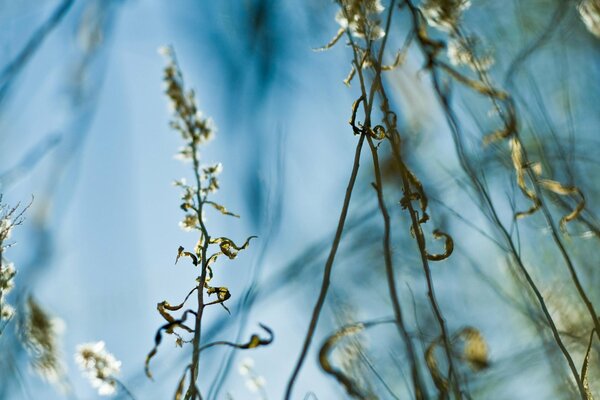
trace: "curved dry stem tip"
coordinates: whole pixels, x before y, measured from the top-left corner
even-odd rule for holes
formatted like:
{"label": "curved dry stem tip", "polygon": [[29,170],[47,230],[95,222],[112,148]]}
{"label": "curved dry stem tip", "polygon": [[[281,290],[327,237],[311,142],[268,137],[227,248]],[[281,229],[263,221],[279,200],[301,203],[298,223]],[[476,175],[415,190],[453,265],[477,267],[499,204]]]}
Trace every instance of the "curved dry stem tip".
{"label": "curved dry stem tip", "polygon": [[404,62],[406,58],[406,49],[399,49],[397,53],[395,58],[392,64],[386,65],[382,65],[381,68],[382,71],[389,71],[397,68],[404,63]]}
{"label": "curved dry stem tip", "polygon": [[354,65],[352,65],[351,69],[347,76],[344,80],[343,82],[346,86],[350,87],[351,82],[353,79],[356,73],[356,70]]}
{"label": "curved dry stem tip", "polygon": [[199,261],[197,256],[190,252],[184,250],[186,249],[182,246],[179,246],[175,262],[176,265],[177,263],[181,257],[190,257],[194,265],[197,266]]}
{"label": "curved dry stem tip", "polygon": [[449,385],[448,384],[448,380],[443,376],[438,367],[437,360],[435,355],[435,351],[436,347],[440,344],[442,340],[442,335],[435,340],[431,343],[430,343],[425,352],[425,361],[433,381],[436,387],[440,393],[440,398],[446,398],[448,394]]}
{"label": "curved dry stem tip", "polygon": [[559,195],[566,196],[580,197],[580,200],[575,208],[568,214],[561,218],[560,223],[560,229],[565,235],[569,235],[566,227],[567,223],[577,218],[585,208],[586,202],[585,198],[580,189],[574,186],[565,186],[556,181],[544,179],[537,180],[543,188]]}
{"label": "curved dry stem tip", "polygon": [[[249,246],[250,240],[258,237],[256,236],[249,236],[243,245],[239,246],[235,244],[232,240],[226,237],[220,237],[210,240],[210,244],[218,244],[222,253],[230,259],[235,259],[240,251],[245,250]],[[214,255],[210,258],[215,257],[217,255]]]}
{"label": "curved dry stem tip", "polygon": [[498,93],[493,93],[489,95],[503,101],[508,119],[502,128],[499,129],[490,134],[486,135],[483,139],[483,145],[486,146],[497,141],[507,139],[512,137],[510,144],[513,157],[513,162],[515,162],[514,156],[517,155],[521,156],[521,145],[519,140],[517,137],[513,137],[517,130],[517,121],[512,100],[507,94],[501,94],[505,92]]}
{"label": "curved dry stem tip", "polygon": [[177,320],[166,311],[177,311],[181,309],[185,304],[189,298],[199,287],[196,286],[188,293],[183,302],[175,306],[171,305],[168,301],[163,301],[157,304],[157,310],[165,320],[171,323]]}
{"label": "curved dry stem tip", "polygon": [[435,261],[441,261],[449,258],[452,253],[454,249],[454,245],[452,237],[448,234],[437,229],[433,231],[433,238],[438,239],[445,238],[444,253],[438,254],[431,254],[426,251],[426,256],[428,260]]}
{"label": "curved dry stem tip", "polygon": [[219,304],[230,314],[231,314],[230,310],[225,306],[224,302],[229,299],[231,295],[227,287],[212,287],[204,283],[207,290],[207,294],[210,296],[212,294],[217,294],[217,300],[204,304],[207,306],[214,304]]}
{"label": "curved dry stem tip", "polygon": [[324,371],[328,374],[333,376],[346,390],[351,397],[358,399],[365,399],[367,398],[360,387],[353,380],[338,369],[333,366],[329,360],[330,353],[339,341],[346,336],[357,334],[365,329],[365,325],[363,323],[359,323],[343,327],[327,338],[319,352],[319,362]]}
{"label": "curved dry stem tip", "polygon": [[350,117],[349,123],[352,127],[355,135],[362,134],[363,130],[356,125],[356,118],[358,110],[359,107],[361,103],[365,101],[365,99],[364,95],[361,95],[357,100],[353,102],[351,118]]}
{"label": "curved dry stem tip", "polygon": [[257,334],[252,335],[249,343],[244,348],[248,349],[253,348],[260,346],[265,346],[270,344],[274,341],[275,335],[274,337],[274,332],[270,328],[263,324],[259,323],[259,325],[262,329],[268,333],[268,338],[260,338]]}
{"label": "curved dry stem tip", "polygon": [[173,333],[175,328],[181,328],[189,332],[193,332],[194,331],[183,323],[186,321],[188,313],[195,315],[197,313],[192,310],[186,310],[183,314],[181,319],[177,319],[170,322],[161,326],[157,331],[155,337],[155,343],[153,349],[149,353],[146,358],[145,363],[145,373],[148,378],[153,379],[150,370],[149,365],[152,358],[156,355],[158,348],[162,341],[162,332],[164,331],[169,334]]}
{"label": "curved dry stem tip", "polygon": [[381,125],[377,125],[373,128],[367,127],[366,129],[366,133],[372,138],[376,140],[381,140],[385,139],[386,135],[385,128]]}
{"label": "curved dry stem tip", "polygon": [[209,348],[217,346],[227,346],[243,350],[251,349],[259,347],[268,345],[272,343],[274,339],[274,333],[270,328],[263,324],[259,324],[260,327],[267,332],[269,336],[266,338],[261,338],[258,334],[253,334],[248,342],[240,344],[226,341],[222,341],[212,342],[205,345],[200,348],[200,351],[203,351]]}
{"label": "curved dry stem tip", "polygon": [[593,396],[589,384],[588,374],[589,372],[589,363],[594,335],[595,337],[595,327],[591,332],[587,348],[582,367],[581,373],[581,377],[582,381],[586,394],[588,398],[593,400]]}
{"label": "curved dry stem tip", "polygon": [[327,44],[323,46],[318,48],[314,48],[313,51],[318,52],[325,51],[333,47],[339,40],[343,35],[345,31],[345,29],[344,28],[340,28],[334,37]]}
{"label": "curved dry stem tip", "polygon": [[174,396],[174,400],[180,400],[182,399],[184,390],[186,385],[185,385],[187,373],[188,371],[191,367],[189,364],[184,370],[183,374],[178,383],[178,385]]}
{"label": "curved dry stem tip", "polygon": [[517,212],[515,215],[515,219],[519,219],[533,214],[539,210],[541,206],[541,201],[540,203],[539,199],[535,198],[532,207],[525,211]]}
{"label": "curved dry stem tip", "polygon": [[510,141],[511,157],[516,175],[517,184],[522,193],[534,203],[527,211],[521,212],[517,212],[514,217],[517,219],[533,214],[541,208],[541,202],[538,198],[534,190],[528,187],[525,181],[526,170],[535,166],[533,165],[524,163],[522,145],[518,137],[512,137]]}

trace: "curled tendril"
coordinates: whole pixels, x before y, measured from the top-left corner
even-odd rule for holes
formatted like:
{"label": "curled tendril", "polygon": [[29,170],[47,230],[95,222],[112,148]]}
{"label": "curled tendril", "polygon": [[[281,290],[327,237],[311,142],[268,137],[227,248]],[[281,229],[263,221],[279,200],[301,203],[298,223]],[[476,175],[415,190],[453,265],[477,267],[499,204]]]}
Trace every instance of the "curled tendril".
{"label": "curled tendril", "polygon": [[573,210],[568,214],[561,218],[560,223],[560,228],[563,233],[568,234],[566,227],[567,223],[577,218],[585,207],[586,201],[584,196],[580,189],[574,186],[566,186],[552,180],[540,179],[538,181],[542,187],[556,194],[566,196],[576,196],[580,198],[579,202]]}
{"label": "curled tendril", "polygon": [[359,107],[361,103],[365,101],[365,99],[364,95],[362,95],[353,103],[352,108],[352,112],[351,117],[349,123],[352,127],[355,135],[359,135],[362,134],[362,129],[357,126],[356,123],[356,118],[358,110]]}
{"label": "curled tendril", "polygon": [[372,128],[368,127],[364,129],[368,135],[372,138],[376,140],[381,140],[385,139],[386,135],[386,133],[384,127],[380,125],[376,125],[375,127],[371,129]]}
{"label": "curled tendril", "polygon": [[170,305],[167,301],[163,301],[157,304],[157,309],[163,318],[168,322],[174,322],[176,319],[170,315],[167,311],[177,311],[181,309],[194,291],[198,290],[198,287],[194,287],[187,295],[183,301],[183,302],[179,304],[174,306]]}
{"label": "curled tendril", "polygon": [[433,231],[433,238],[438,239],[444,238],[445,240],[444,253],[440,254],[430,254],[426,251],[426,256],[428,260],[435,261],[441,261],[447,259],[452,253],[454,249],[454,245],[452,237],[448,234],[437,229]]}
{"label": "curled tendril", "polygon": [[199,262],[199,260],[196,254],[190,252],[185,250],[183,246],[179,246],[177,256],[175,262],[176,265],[177,263],[181,257],[190,257],[194,265],[197,266]]}
{"label": "curled tendril", "polygon": [[209,296],[213,294],[217,294],[217,300],[205,304],[205,306],[216,304],[220,304],[229,314],[231,314],[229,309],[225,306],[224,302],[229,299],[231,295],[227,287],[212,287],[205,285],[207,289],[207,293]]}
{"label": "curled tendril", "polygon": [[261,346],[266,346],[272,343],[274,339],[274,333],[270,328],[263,324],[258,324],[263,330],[267,332],[268,336],[267,338],[261,338],[258,334],[253,334],[248,342],[241,344],[226,341],[222,341],[212,342],[200,347],[200,351],[206,350],[206,349],[217,346],[226,346],[244,350],[248,349],[252,349]]}
{"label": "curled tendril", "polygon": [[230,259],[235,259],[239,251],[246,249],[249,245],[251,239],[258,237],[256,236],[249,236],[243,245],[239,246],[234,243],[231,239],[224,237],[215,238],[210,241],[211,244],[218,244],[221,250],[221,254],[217,253],[210,258],[215,257],[215,261],[217,256],[223,254]]}
{"label": "curled tendril", "polygon": [[[462,341],[463,346],[461,353],[458,357],[467,362],[474,371],[481,371],[489,366],[488,353],[488,348],[485,340],[479,330],[473,327],[467,326],[455,333],[452,338],[453,345],[456,346],[458,341]],[[436,387],[440,392],[440,398],[444,398],[447,393],[449,388],[447,379],[442,373],[439,368],[435,354],[436,348],[442,344],[443,338],[440,336],[430,343],[425,352],[425,360],[431,376]]]}
{"label": "curled tendril", "polygon": [[195,331],[184,324],[187,319],[188,314],[192,314],[197,317],[197,315],[195,311],[189,309],[185,311],[180,319],[176,319],[168,323],[161,326],[157,331],[155,337],[155,344],[153,348],[149,353],[146,358],[145,363],[145,373],[148,378],[152,379],[152,375],[149,366],[150,361],[156,354],[159,346],[162,341],[162,335],[163,331],[169,334],[174,332],[174,329],[181,328],[191,333]]}
{"label": "curled tendril", "polygon": [[329,359],[330,354],[340,340],[347,336],[359,333],[371,327],[383,324],[394,323],[397,321],[390,319],[376,321],[362,322],[347,325],[341,328],[328,337],[323,344],[319,352],[319,362],[324,371],[328,374],[333,376],[346,390],[349,395],[354,398],[370,400],[373,398],[364,394],[362,389],[350,378],[341,371],[333,366]]}
{"label": "curled tendril", "polygon": [[525,181],[526,170],[529,166],[524,163],[522,145],[520,141],[517,137],[513,137],[510,142],[511,152],[511,156],[514,168],[516,172],[517,185],[525,196],[532,200],[533,204],[529,210],[523,212],[519,212],[514,216],[517,218],[521,218],[533,214],[541,207],[541,203],[534,190],[528,187]]}
{"label": "curled tendril", "polygon": [[433,381],[436,387],[440,393],[440,398],[446,398],[449,389],[448,380],[444,377],[442,373],[440,372],[435,354],[436,347],[440,345],[443,339],[442,336],[440,336],[430,343],[425,352],[425,361]]}

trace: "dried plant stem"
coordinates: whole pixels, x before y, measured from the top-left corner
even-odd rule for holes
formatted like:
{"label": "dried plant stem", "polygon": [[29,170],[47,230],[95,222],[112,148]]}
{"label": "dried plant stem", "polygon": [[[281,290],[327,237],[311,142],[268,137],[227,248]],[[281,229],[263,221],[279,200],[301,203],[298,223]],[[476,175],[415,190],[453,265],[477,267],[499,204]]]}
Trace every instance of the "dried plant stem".
{"label": "dried plant stem", "polygon": [[421,399],[428,398],[427,392],[421,377],[414,348],[409,334],[404,323],[400,302],[396,287],[391,246],[390,218],[383,197],[383,186],[377,149],[374,144],[372,139],[368,136],[367,140],[371,151],[373,162],[376,182],[374,186],[377,193],[378,202],[384,222],[384,236],[383,240],[384,254],[387,281],[396,324],[405,343],[406,351],[409,357],[413,382],[415,389],[415,399]]}
{"label": "dried plant stem", "polygon": [[[411,371],[416,399],[428,398],[426,388],[421,377],[415,351],[409,334],[404,323],[400,302],[396,287],[391,247],[391,236],[390,217],[383,196],[383,182],[381,176],[380,165],[376,147],[371,136],[366,136],[371,151],[376,182],[374,186],[376,191],[380,210],[384,221],[384,236],[383,240],[384,256],[388,286],[396,323],[400,334],[404,341],[411,366]],[[367,98],[365,78],[363,72],[363,63],[360,59],[352,34],[346,33],[353,50],[353,57],[354,69],[358,75],[362,94],[365,119],[363,130],[369,130],[371,126],[371,115],[375,94],[382,89],[381,74],[383,56],[388,36],[395,5],[395,0],[391,1],[386,21],[385,34],[379,49],[377,59],[374,64],[375,74]],[[371,41],[364,58],[369,57]]]}
{"label": "dried plant stem", "polygon": [[[202,216],[204,200],[201,195],[202,191],[202,186],[200,174],[200,165],[197,154],[196,144],[192,141],[193,153],[193,157],[194,175],[197,187],[196,194],[196,200],[198,205],[196,209],[197,217],[200,224],[201,231],[203,238],[201,253],[201,274],[198,280],[197,289],[197,296],[198,304],[195,316],[195,322],[194,335],[192,343],[193,347],[192,357],[192,361],[190,365],[190,382],[185,399],[191,399],[202,398],[201,394],[197,391],[196,381],[197,381],[200,356],[200,348],[203,310],[205,306],[204,301],[204,287],[207,276],[207,254],[210,238]],[[194,129],[191,126],[187,129]]]}
{"label": "dried plant stem", "polygon": [[291,376],[288,381],[284,399],[289,400],[291,397],[293,387],[306,357],[316,328],[317,323],[329,289],[333,264],[341,239],[348,212],[351,197],[355,184],[360,163],[360,156],[366,134],[361,134],[356,147],[353,166],[349,181],[347,187],[343,204],[336,231],[327,261],[324,268],[323,277],[320,292],[314,307],[308,330],[304,340],[302,349]]}
{"label": "dried plant stem", "polygon": [[[458,399],[462,398],[458,384],[451,352],[451,346],[445,321],[437,300],[434,287],[428,260],[424,235],[420,225],[418,215],[411,202],[407,202],[407,207],[411,220],[411,226],[417,242],[428,289],[428,295],[429,301],[434,313],[442,334],[442,344],[444,348],[448,362],[449,370],[449,381],[454,383],[453,390]],[[411,191],[409,171],[403,159],[399,149],[400,139],[396,128],[394,122],[390,120],[391,111],[389,108],[389,102],[383,85],[380,85],[379,92],[382,98],[382,110],[385,116],[384,121],[393,156],[401,168],[401,177],[404,194],[408,195]]]}

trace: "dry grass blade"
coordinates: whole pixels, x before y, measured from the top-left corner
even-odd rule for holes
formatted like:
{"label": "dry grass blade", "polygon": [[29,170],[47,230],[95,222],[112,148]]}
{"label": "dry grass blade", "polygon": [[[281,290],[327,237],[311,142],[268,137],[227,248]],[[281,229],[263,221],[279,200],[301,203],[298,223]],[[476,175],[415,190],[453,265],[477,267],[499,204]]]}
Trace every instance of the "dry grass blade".
{"label": "dry grass blade", "polygon": [[334,37],[325,45],[319,48],[316,48],[312,50],[318,52],[322,51],[325,51],[333,47],[345,33],[345,29],[344,28],[340,28]]}
{"label": "dry grass blade", "polygon": [[593,396],[591,390],[589,386],[589,381],[588,377],[589,373],[589,365],[594,335],[595,337],[595,327],[591,332],[590,336],[581,371],[581,378],[589,400],[593,400]]}

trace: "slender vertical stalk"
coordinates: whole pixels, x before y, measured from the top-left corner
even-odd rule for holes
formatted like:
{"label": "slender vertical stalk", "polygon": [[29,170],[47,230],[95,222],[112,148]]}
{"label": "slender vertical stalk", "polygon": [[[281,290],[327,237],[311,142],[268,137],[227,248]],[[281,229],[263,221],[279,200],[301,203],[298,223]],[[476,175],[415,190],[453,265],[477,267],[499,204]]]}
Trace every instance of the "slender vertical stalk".
{"label": "slender vertical stalk", "polygon": [[406,350],[410,360],[412,377],[415,388],[415,399],[421,399],[428,398],[420,373],[414,348],[409,334],[404,323],[399,298],[396,287],[391,246],[390,218],[383,196],[383,184],[377,150],[371,138],[367,137],[372,156],[375,176],[376,181],[374,186],[377,193],[378,202],[384,222],[384,235],[383,242],[387,281],[395,317],[396,324],[405,343]]}
{"label": "slender vertical stalk", "polygon": [[202,212],[205,199],[202,196],[202,186],[200,174],[200,166],[197,154],[195,141],[192,141],[194,175],[197,187],[196,196],[196,201],[198,205],[196,208],[197,217],[200,224],[201,232],[203,239],[201,253],[201,274],[198,280],[197,291],[197,298],[198,302],[195,320],[194,336],[192,343],[193,347],[192,360],[190,368],[190,373],[191,377],[186,399],[190,398],[193,400],[197,397],[202,398],[201,394],[196,390],[196,385],[199,369],[202,322],[202,318],[204,307],[204,286],[206,281],[207,271],[207,252],[210,241],[209,235],[203,219]]}
{"label": "slender vertical stalk", "polygon": [[347,187],[337,228],[328,257],[324,269],[321,287],[316,303],[314,307],[308,330],[305,337],[301,351],[287,385],[284,399],[290,400],[294,385],[307,354],[314,335],[317,323],[329,289],[331,276],[333,265],[341,239],[348,212],[351,197],[356,180],[360,164],[360,156],[366,134],[361,134],[356,147],[353,166],[349,181]]}

